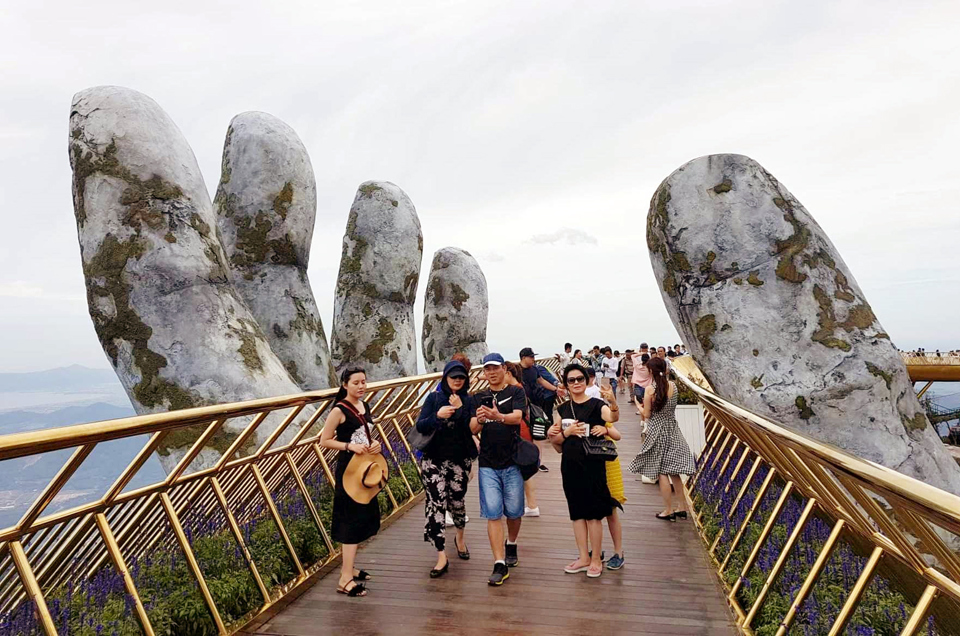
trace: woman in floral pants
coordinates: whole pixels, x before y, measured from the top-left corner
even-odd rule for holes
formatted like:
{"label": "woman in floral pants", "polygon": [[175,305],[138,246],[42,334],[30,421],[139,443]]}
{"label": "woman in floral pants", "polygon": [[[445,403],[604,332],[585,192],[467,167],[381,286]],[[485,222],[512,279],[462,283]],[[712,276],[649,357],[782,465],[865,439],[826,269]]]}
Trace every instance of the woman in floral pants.
{"label": "woman in floral pants", "polygon": [[419,433],[434,436],[424,449],[420,464],[426,496],[424,540],[434,545],[438,554],[437,563],[430,573],[431,578],[443,576],[450,568],[445,552],[445,514],[450,512],[456,529],[455,546],[460,559],[470,559],[464,538],[465,516],[465,499],[471,465],[478,452],[470,430],[470,423],[475,411],[469,392],[469,380],[466,367],[455,359],[447,364],[438,391],[429,394],[422,408],[416,425]]}

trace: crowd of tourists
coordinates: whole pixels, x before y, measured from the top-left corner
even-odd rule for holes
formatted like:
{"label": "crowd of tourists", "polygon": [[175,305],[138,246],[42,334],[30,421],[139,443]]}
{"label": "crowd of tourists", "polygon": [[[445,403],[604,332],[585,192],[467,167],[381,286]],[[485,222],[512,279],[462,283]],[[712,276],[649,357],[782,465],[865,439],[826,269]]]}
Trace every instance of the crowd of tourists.
{"label": "crowd of tourists", "polygon": [[[658,484],[665,506],[655,517],[670,522],[686,519],[680,476],[694,473],[695,460],[678,427],[675,415],[678,388],[669,378],[669,360],[686,354],[685,346],[650,347],[644,342],[637,350],[594,346],[585,354],[568,343],[557,357],[562,370],[559,378],[540,363],[531,347],[520,350],[517,364],[494,352],[482,357],[483,390],[471,392],[470,380],[472,361],[458,353],[445,366],[438,387],[426,397],[408,439],[418,453],[425,494],[424,540],[436,551],[437,559],[428,576],[443,577],[451,569],[447,554],[447,528],[452,527],[454,549],[459,559],[471,558],[464,533],[467,521],[465,497],[474,473],[479,491],[480,516],[484,519],[494,564],[487,584],[501,586],[520,563],[519,540],[523,518],[540,517],[535,476],[549,470],[542,462],[543,452],[559,452],[562,484],[578,556],[563,571],[598,579],[605,570],[620,570],[626,563],[619,515],[627,500],[616,442],[622,439],[618,392],[637,408],[643,427],[630,432],[642,437],[640,452],[629,462],[630,471]],[[348,596],[366,596],[371,574],[356,567],[357,546],[379,531],[380,514],[377,496],[389,472],[379,444],[371,433],[374,425],[369,405],[365,402],[366,376],[362,368],[352,367],[341,373],[341,386],[320,437],[320,446],[338,452],[330,538],[342,544],[342,562],[337,591]],[[604,521],[614,545],[608,559],[603,549]]]}

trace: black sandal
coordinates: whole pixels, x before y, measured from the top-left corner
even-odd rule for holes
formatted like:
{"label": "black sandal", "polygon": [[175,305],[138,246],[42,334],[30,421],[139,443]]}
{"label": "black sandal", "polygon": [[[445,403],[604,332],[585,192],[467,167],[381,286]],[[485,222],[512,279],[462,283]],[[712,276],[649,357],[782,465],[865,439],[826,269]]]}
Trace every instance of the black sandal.
{"label": "black sandal", "polygon": [[673,513],[675,515],[676,519],[682,519],[684,520],[688,518],[688,514],[685,510],[683,511],[677,511]]}
{"label": "black sandal", "polygon": [[670,522],[676,521],[676,517],[675,513],[672,513],[668,515],[664,516],[663,517],[660,513],[656,513],[655,516],[658,519],[666,521],[672,521]]}
{"label": "black sandal", "polygon": [[338,585],[337,593],[344,594],[350,597],[361,597],[366,596],[366,589],[364,584],[351,580],[347,585],[352,583],[352,587],[342,586]]}
{"label": "black sandal", "polygon": [[361,569],[356,576],[352,577],[354,581],[368,581],[372,579],[372,576],[367,572]]}
{"label": "black sandal", "polygon": [[449,568],[449,561],[447,561],[444,566],[440,569],[431,569],[430,574],[430,578],[438,578],[442,576],[448,572]]}
{"label": "black sandal", "polygon": [[454,538],[455,546],[459,558],[463,560],[470,560],[470,553],[468,549],[460,550],[456,537]]}

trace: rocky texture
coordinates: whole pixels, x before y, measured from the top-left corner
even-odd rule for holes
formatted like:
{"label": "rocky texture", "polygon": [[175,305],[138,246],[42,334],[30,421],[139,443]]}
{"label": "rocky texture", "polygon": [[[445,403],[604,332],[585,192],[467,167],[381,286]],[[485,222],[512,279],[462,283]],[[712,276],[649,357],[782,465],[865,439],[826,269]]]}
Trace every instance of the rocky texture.
{"label": "rocky texture", "polygon": [[647,221],[647,242],[667,310],[704,373],[720,396],[807,434],[951,492],[960,494],[960,470],[938,440],[917,400],[900,357],[846,265],[824,231],[791,193],[752,159],[735,155],[715,155],[690,161],[668,177],[653,195]]}
{"label": "rocky texture", "polygon": [[469,252],[453,247],[447,247],[435,252],[425,294],[422,338],[421,343],[427,372],[441,372],[445,364],[456,352],[463,352],[473,361],[480,361],[489,351],[486,341],[488,310],[488,297],[486,280],[479,265]]}
{"label": "rocky texture", "polygon": [[297,384],[304,390],[328,388],[337,384],[330,358],[329,347],[307,275],[307,269],[316,213],[316,184],[308,153],[294,130],[280,120],[266,113],[248,112],[235,116],[228,128],[223,151],[221,179],[214,202],[214,209],[233,284],[257,321],[272,349]]}
{"label": "rocky texture", "polygon": [[349,214],[336,290],[331,348],[334,365],[338,371],[351,364],[363,365],[372,381],[417,374],[416,338],[413,307],[417,289],[423,248],[421,227],[413,203],[400,188],[390,182],[368,181],[359,187]]}
{"label": "rocky texture", "polygon": [[[75,94],[70,117],[69,152],[73,175],[73,198],[90,313],[99,339],[138,413],[148,413],[300,392],[280,361],[272,352],[256,320],[230,284],[210,198],[192,150],[176,125],[152,99],[136,91],[117,87],[96,87]],[[162,464],[169,471],[201,432],[195,428],[171,433],[159,450]],[[207,466],[219,456],[245,422],[233,420],[211,443],[194,465]],[[261,425],[256,440],[265,439],[278,420],[272,416]]]}

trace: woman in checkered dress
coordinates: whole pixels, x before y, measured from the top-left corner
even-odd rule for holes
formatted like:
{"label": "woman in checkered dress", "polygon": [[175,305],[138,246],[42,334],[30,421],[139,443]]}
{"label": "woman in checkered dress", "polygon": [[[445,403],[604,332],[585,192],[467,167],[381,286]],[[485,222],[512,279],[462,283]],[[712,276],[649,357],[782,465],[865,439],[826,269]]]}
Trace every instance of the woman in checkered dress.
{"label": "woman in checkered dress", "polygon": [[[639,453],[630,464],[630,471],[659,481],[659,487],[666,508],[655,517],[668,521],[674,521],[679,518],[685,519],[687,515],[680,490],[683,486],[678,475],[692,475],[695,470],[695,461],[687,443],[680,432],[675,416],[677,401],[677,387],[668,379],[666,362],[662,358],[654,357],[648,361],[647,366],[652,376],[654,390],[645,391],[643,406],[643,418],[649,420],[648,429]],[[671,480],[677,486],[677,506],[674,506]]]}

